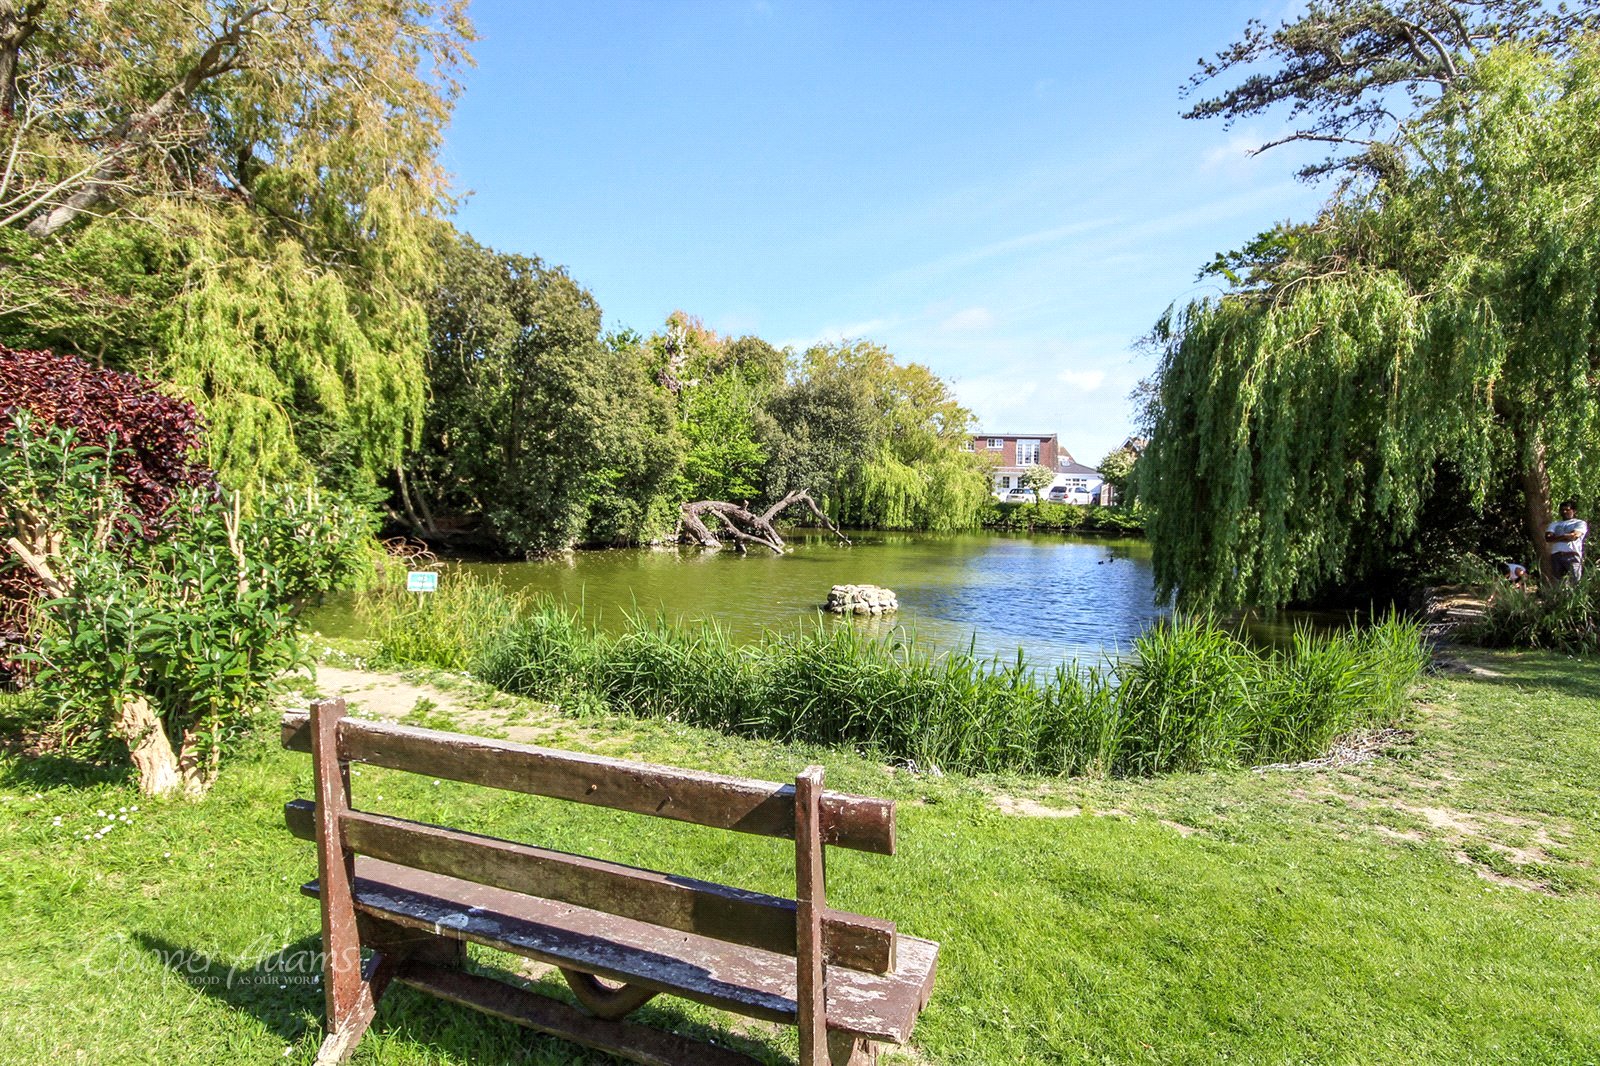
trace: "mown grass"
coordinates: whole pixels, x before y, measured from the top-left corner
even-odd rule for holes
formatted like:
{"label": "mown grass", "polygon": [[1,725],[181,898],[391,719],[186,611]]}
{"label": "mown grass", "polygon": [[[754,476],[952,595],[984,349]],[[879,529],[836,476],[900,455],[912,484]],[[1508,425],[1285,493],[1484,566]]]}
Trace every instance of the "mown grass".
{"label": "mown grass", "polygon": [[1392,616],[1365,629],[1322,635],[1301,631],[1286,648],[1257,651],[1208,619],[1184,618],[1161,623],[1136,639],[1127,657],[1039,672],[1023,660],[984,660],[970,653],[924,654],[908,635],[885,642],[844,626],[781,634],[742,644],[713,622],[685,625],[659,618],[637,618],[617,637],[601,633],[573,611],[546,599],[523,605],[491,583],[452,573],[429,598],[389,591],[365,600],[382,661],[465,670],[505,691],[555,702],[567,708],[669,718],[744,736],[852,746],[877,758],[965,773],[1140,774],[1305,758],[1346,730],[1397,721],[1425,660],[1417,628]]}
{"label": "mown grass", "polygon": [[[944,945],[934,998],[915,1031],[916,1060],[942,1066],[1087,1063],[1595,1063],[1600,1045],[1600,730],[1600,668],[1550,656],[1490,657],[1491,676],[1428,680],[1414,740],[1377,762],[1324,771],[1176,773],[1155,778],[936,777],[907,773],[832,747],[743,740],[674,722],[599,714],[567,728],[567,746],[785,781],[810,761],[827,765],[829,786],[898,800],[898,855],[830,854],[830,903],[885,918]],[[58,759],[0,755],[0,980],[9,992],[0,1020],[0,1063],[310,1063],[320,1034],[320,989],[286,966],[316,942],[316,906],[295,890],[315,870],[312,849],[281,828],[281,803],[310,789],[308,759],[278,750],[266,721],[205,804],[146,805],[124,772]],[[360,767],[355,786],[362,806],[772,892],[792,892],[792,850],[774,842]],[[610,1060],[402,990],[388,996],[354,1066],[501,1063],[576,1066]],[[753,1027],[694,1005],[658,999],[644,1013],[653,1021],[714,1034],[776,1065],[794,1053],[792,1033]],[[1048,810],[1076,818],[1003,814],[1000,796]],[[1511,857],[1543,840],[1536,862]],[[1465,839],[1440,821],[1476,826]]]}

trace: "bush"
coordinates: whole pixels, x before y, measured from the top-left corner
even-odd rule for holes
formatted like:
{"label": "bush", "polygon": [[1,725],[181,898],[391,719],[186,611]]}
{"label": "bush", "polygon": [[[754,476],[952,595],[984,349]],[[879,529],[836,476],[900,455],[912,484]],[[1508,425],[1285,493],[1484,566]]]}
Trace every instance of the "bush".
{"label": "bush", "polygon": [[[178,519],[173,504],[185,489],[210,487],[213,473],[196,459],[200,444],[199,416],[192,405],[163,394],[134,375],[96,368],[75,357],[0,347],[0,432],[6,433],[8,455],[0,460],[0,481],[8,504],[0,518],[0,543],[11,537],[38,558],[49,555],[56,535],[108,536],[85,525],[114,507],[121,532],[136,529],[152,537]],[[20,665],[15,651],[26,646],[34,602],[51,590],[36,569],[22,564],[15,549],[0,554],[0,683],[15,679]],[[37,434],[31,428],[13,435],[13,427],[58,426],[65,451],[31,458],[25,453]],[[81,499],[65,493],[68,481],[87,492]],[[51,458],[65,465],[51,467]]]}
{"label": "bush", "polygon": [[119,741],[126,745],[145,793],[202,795],[213,783],[228,738],[268,704],[279,677],[301,660],[294,615],[305,598],[327,591],[353,572],[370,532],[355,509],[312,493],[266,495],[247,511],[236,498],[225,504],[211,488],[181,487],[164,496],[164,509],[153,517],[131,503],[138,491],[125,481],[126,460],[111,433],[104,445],[84,441],[76,428],[40,425],[28,414],[18,412],[0,440],[0,483],[5,485],[9,514],[34,547],[17,538],[3,563],[12,573],[24,568],[45,595],[30,604],[30,634],[12,645],[7,655],[32,667],[35,696],[52,709],[58,735],[81,742]]}
{"label": "bush", "polygon": [[986,528],[1034,532],[1073,532],[1086,531],[1115,533],[1125,535],[1143,535],[1144,515],[1136,508],[1088,506],[1045,501],[1036,503],[1013,503],[994,501],[982,516],[981,524]]}

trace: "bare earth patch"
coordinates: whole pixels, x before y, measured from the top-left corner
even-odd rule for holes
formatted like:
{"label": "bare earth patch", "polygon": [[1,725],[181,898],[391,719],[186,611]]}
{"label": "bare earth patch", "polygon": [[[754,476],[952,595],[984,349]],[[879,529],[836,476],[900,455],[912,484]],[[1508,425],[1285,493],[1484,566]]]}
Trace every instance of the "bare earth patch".
{"label": "bare earth patch", "polygon": [[370,716],[386,720],[397,720],[412,712],[420,700],[426,699],[443,712],[457,716],[467,709],[458,696],[433,686],[414,683],[399,675],[351,669],[324,664],[316,668],[316,687],[319,695],[325,699],[344,698],[350,706]]}
{"label": "bare earth patch", "polygon": [[419,701],[427,701],[431,714],[439,714],[451,720],[452,728],[469,733],[481,733],[522,743],[539,744],[559,734],[565,737],[584,732],[581,726],[552,709],[527,701],[518,701],[515,708],[500,708],[484,702],[468,691],[447,689],[392,673],[322,664],[317,666],[315,687],[321,698],[341,698],[362,715],[388,721],[402,721],[418,709]]}
{"label": "bare earth patch", "polygon": [[998,795],[993,798],[993,805],[1003,813],[1014,816],[1050,818],[1069,818],[1079,816],[1082,812],[1078,806],[1062,807],[1048,806],[1030,798],[1005,795]]}

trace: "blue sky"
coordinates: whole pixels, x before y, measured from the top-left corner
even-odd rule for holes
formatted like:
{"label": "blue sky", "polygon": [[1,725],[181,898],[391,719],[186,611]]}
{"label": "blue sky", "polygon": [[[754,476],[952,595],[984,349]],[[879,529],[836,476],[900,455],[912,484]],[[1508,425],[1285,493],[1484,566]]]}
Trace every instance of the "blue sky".
{"label": "blue sky", "polygon": [[1057,432],[1073,455],[1092,463],[1131,432],[1130,389],[1153,365],[1132,346],[1169,304],[1213,291],[1194,279],[1199,266],[1279,220],[1309,217],[1325,191],[1293,179],[1300,158],[1280,149],[1249,159],[1247,149],[1282,131],[1282,115],[1237,124],[1183,121],[1179,90],[1198,60],[1231,42],[1251,15],[1277,23],[1292,7],[1230,0],[1023,3],[758,0],[551,3],[480,0],[471,7],[481,38],[446,145],[446,160],[466,198],[457,222],[484,243],[565,265],[605,308],[607,325],[649,332],[680,308],[724,335],[757,334],[781,346],[866,337],[943,375],[987,431]]}

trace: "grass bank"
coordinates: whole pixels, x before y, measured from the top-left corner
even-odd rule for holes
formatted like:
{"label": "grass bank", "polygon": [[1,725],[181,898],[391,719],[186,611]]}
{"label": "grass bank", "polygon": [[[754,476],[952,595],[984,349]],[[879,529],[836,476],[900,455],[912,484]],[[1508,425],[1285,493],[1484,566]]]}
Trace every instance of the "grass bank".
{"label": "grass bank", "polygon": [[[904,930],[943,942],[940,975],[911,1055],[885,1064],[949,1066],[1091,1063],[1586,1063],[1600,1046],[1600,838],[1594,782],[1600,779],[1600,667],[1546,655],[1484,655],[1487,671],[1426,680],[1414,732],[1371,763],[1264,773],[1233,770],[1118,779],[913,775],[835,748],[744,740],[674,722],[599,714],[576,722],[529,701],[458,688],[456,701],[477,699],[471,727],[578,749],[783,780],[811,761],[826,763],[831,786],[898,800],[900,853],[891,857],[839,853],[829,861],[830,898],[840,906],[895,918]],[[321,991],[291,965],[317,937],[316,907],[295,889],[315,872],[312,849],[281,828],[281,803],[310,789],[308,759],[278,750],[268,721],[203,804],[145,805],[125,771],[0,752],[0,978],[9,992],[0,1020],[0,1063],[310,1064],[320,1033]],[[768,841],[362,768],[354,783],[360,805],[777,893],[792,890],[792,850]],[[608,1060],[400,989],[388,996],[354,1066],[453,1066],[470,1063],[599,1066]],[[715,1034],[776,1066],[795,1052],[792,1036],[667,999],[644,1009],[652,1021]],[[484,970],[515,965],[487,952],[473,957]]]}
{"label": "grass bank", "polygon": [[462,574],[447,574],[438,593],[423,597],[392,590],[368,595],[364,605],[383,662],[464,670],[507,692],[553,701],[573,710],[667,718],[734,734],[786,741],[847,744],[879,760],[966,773],[1145,774],[1306,758],[1347,730],[1399,721],[1425,658],[1416,627],[1393,618],[1366,629],[1326,635],[1299,633],[1289,647],[1259,652],[1208,619],[1182,619],[1156,626],[1137,639],[1126,657],[1038,672],[1023,660],[984,660],[972,654],[925,655],[910,638],[880,641],[843,626],[740,643],[718,626],[638,618],[618,637],[600,633],[572,611],[545,599],[522,605],[497,587]]}

